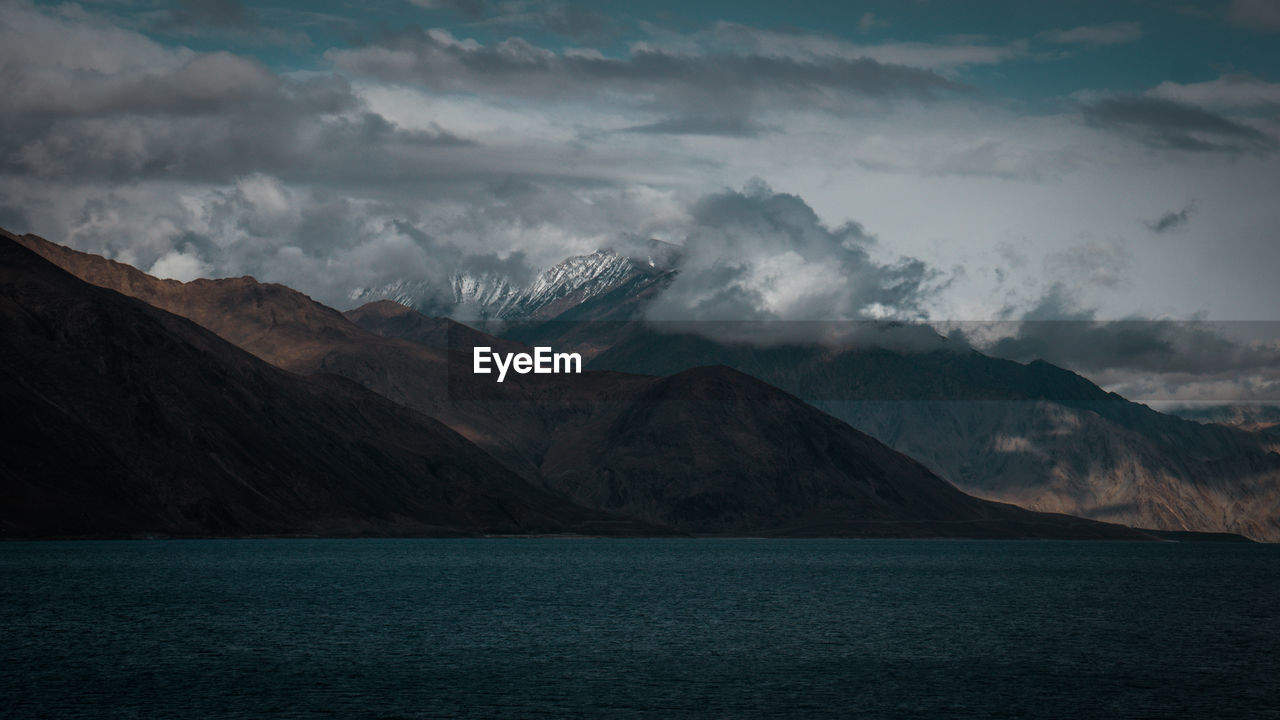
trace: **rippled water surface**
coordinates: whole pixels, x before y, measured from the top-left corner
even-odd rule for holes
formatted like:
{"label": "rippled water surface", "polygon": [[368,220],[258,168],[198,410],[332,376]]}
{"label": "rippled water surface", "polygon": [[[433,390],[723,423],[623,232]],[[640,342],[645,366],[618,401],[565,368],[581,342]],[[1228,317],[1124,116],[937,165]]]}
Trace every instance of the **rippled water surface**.
{"label": "rippled water surface", "polygon": [[234,718],[287,717],[420,718],[1132,717],[1280,717],[1280,548],[1259,545],[825,540],[277,540],[0,543],[0,718]]}

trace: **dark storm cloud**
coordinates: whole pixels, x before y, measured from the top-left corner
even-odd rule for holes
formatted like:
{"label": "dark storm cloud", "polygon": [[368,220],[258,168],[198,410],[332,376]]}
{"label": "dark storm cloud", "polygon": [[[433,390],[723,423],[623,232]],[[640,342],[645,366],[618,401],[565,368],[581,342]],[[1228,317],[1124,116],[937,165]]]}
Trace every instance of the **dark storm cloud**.
{"label": "dark storm cloud", "polygon": [[1167,99],[1128,95],[1109,97],[1083,107],[1082,112],[1086,121],[1098,127],[1125,133],[1152,147],[1192,151],[1235,152],[1268,152],[1276,146],[1272,139],[1255,128],[1195,106]]}
{"label": "dark storm cloud", "polygon": [[323,83],[286,83],[259,62],[225,52],[216,52],[193,56],[171,68],[160,68],[147,72],[97,76],[66,73],[52,83],[47,75],[34,72],[24,78],[21,69],[11,85],[10,102],[23,112],[48,116],[162,115],[191,115],[212,114],[271,104],[288,107],[296,113],[335,112],[351,105],[353,101],[345,82],[333,80]]}
{"label": "dark storm cloud", "polygon": [[344,71],[388,81],[411,84],[442,92],[487,93],[544,100],[600,100],[678,116],[745,114],[758,107],[791,104],[830,109],[846,107],[852,99],[928,98],[965,89],[961,84],[928,70],[858,58],[822,57],[807,59],[749,54],[690,55],[637,46],[626,57],[614,58],[583,52],[556,53],[515,37],[487,47],[440,30],[410,29],[390,35],[377,44],[350,50],[330,50],[325,56]]}
{"label": "dark storm cloud", "polygon": [[412,128],[401,127],[372,112],[341,73],[278,74],[256,60],[227,52],[200,53],[166,46],[92,16],[67,19],[19,2],[0,26],[0,76],[4,77],[6,112],[0,116],[0,172],[17,177],[66,180],[80,183],[167,180],[227,183],[250,173],[266,173],[290,182],[324,183],[366,193],[387,191],[396,183],[455,183],[513,177],[539,178],[548,182],[615,182],[629,172],[643,173],[655,161],[636,152],[605,148],[589,154],[570,144],[529,142],[489,149],[447,128],[425,123]]}
{"label": "dark storm cloud", "polygon": [[19,119],[0,122],[6,136],[0,142],[0,172],[47,178],[75,178],[78,182],[159,179],[227,182],[247,173],[264,172],[299,181],[342,183],[420,176],[413,164],[472,145],[470,141],[442,130],[406,130],[393,125],[380,116],[369,112],[333,117],[291,112],[292,108],[269,107],[221,114],[175,115],[115,115],[60,118],[48,124]]}
{"label": "dark storm cloud", "polygon": [[[33,12],[0,31],[9,42],[0,43],[0,67],[4,68],[7,112],[0,116],[0,172],[36,178],[70,178],[78,182],[167,179],[227,182],[247,173],[264,172],[302,180],[336,181],[355,176],[402,174],[431,155],[470,144],[467,140],[434,126],[413,130],[398,127],[364,108],[344,77],[336,75],[278,76],[259,61],[226,52],[199,53],[166,49],[136,35],[101,30],[93,25],[58,24]],[[71,38],[82,32],[79,47],[50,55],[37,43],[16,35],[36,31]]]}
{"label": "dark storm cloud", "polygon": [[1166,213],[1154,221],[1146,224],[1151,231],[1158,234],[1169,232],[1183,226],[1189,221],[1190,217],[1194,210],[1194,205],[1188,204],[1178,211],[1171,211]]}

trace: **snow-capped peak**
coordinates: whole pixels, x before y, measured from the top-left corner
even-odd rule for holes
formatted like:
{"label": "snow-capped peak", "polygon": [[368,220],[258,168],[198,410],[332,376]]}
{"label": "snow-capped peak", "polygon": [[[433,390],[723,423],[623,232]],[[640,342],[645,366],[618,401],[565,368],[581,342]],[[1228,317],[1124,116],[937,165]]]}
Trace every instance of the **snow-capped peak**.
{"label": "snow-capped peak", "polygon": [[[482,317],[506,319],[528,319],[549,318],[573,306],[610,291],[639,276],[652,276],[664,272],[674,264],[676,247],[653,240],[650,254],[642,260],[620,255],[611,249],[601,249],[589,254],[574,256],[543,270],[527,286],[521,287],[512,283],[508,277],[494,273],[457,273],[451,279],[452,300],[455,306],[466,307],[466,313]],[[424,281],[401,281],[376,289],[364,289],[351,294],[353,299],[364,302],[380,299],[391,299],[426,311],[437,304],[430,300],[440,295]]]}

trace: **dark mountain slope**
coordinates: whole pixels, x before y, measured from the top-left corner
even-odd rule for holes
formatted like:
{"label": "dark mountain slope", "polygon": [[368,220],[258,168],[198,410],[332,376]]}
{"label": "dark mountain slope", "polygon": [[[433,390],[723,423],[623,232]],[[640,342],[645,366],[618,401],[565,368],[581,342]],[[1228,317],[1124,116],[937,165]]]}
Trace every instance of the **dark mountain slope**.
{"label": "dark mountain slope", "polygon": [[0,355],[0,394],[6,409],[0,434],[6,441],[0,460],[0,532],[6,537],[89,535],[398,534],[510,533],[609,530],[612,518],[575,506],[533,488],[442,424],[396,405],[348,381],[332,376],[301,378],[263,363],[191,322],[110,291],[84,283],[7,239],[0,238],[0,324],[5,340]]}
{"label": "dark mountain slope", "polygon": [[687,371],[649,383],[630,404],[569,429],[548,448],[542,469],[546,483],[577,502],[697,532],[805,535],[1017,537],[1125,537],[1129,530],[1060,515],[1040,514],[967,496],[917,463],[839,421],[762,382],[726,367],[706,367]]}
{"label": "dark mountain slope", "polygon": [[34,235],[17,236],[0,230],[2,235],[24,246],[90,284],[111,289],[195,322],[241,348],[275,365],[293,370],[297,368],[318,368],[334,343],[359,342],[367,336],[335,310],[315,302],[305,295],[282,285],[260,282],[250,277],[211,280],[199,279],[186,283],[155,278],[129,265],[61,246]]}

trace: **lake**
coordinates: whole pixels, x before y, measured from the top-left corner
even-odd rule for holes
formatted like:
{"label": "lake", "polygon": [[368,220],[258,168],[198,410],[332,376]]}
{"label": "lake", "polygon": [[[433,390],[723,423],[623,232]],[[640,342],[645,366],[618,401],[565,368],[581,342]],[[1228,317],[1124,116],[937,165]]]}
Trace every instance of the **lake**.
{"label": "lake", "polygon": [[1012,541],[426,539],[418,540],[253,540],[0,542],[0,718],[698,718],[871,717],[1031,718],[1280,717],[1280,547],[1263,545]]}

